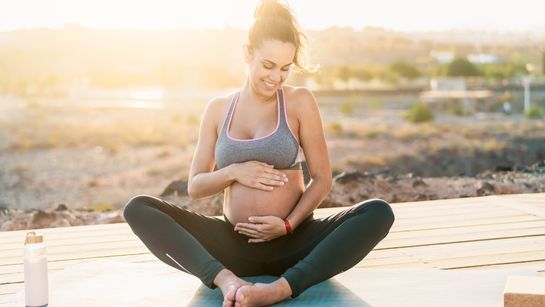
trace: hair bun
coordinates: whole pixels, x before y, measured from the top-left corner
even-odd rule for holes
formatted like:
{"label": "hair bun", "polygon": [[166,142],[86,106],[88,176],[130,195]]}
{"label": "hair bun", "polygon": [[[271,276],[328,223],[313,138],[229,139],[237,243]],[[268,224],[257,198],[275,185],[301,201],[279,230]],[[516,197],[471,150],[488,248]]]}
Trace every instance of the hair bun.
{"label": "hair bun", "polygon": [[288,6],[282,4],[275,0],[262,0],[257,7],[255,11],[254,16],[255,20],[263,18],[280,18],[285,20],[291,23],[293,22],[292,13]]}
{"label": "hair bun", "polygon": [[257,6],[254,15],[255,20],[254,24],[250,27],[248,35],[248,47],[252,50],[261,46],[264,41],[272,39],[280,40],[282,42],[288,42],[293,44],[296,50],[293,62],[297,67],[306,69],[306,57],[303,52],[307,38],[300,28],[293,12],[284,1],[280,2],[277,0],[261,0]]}

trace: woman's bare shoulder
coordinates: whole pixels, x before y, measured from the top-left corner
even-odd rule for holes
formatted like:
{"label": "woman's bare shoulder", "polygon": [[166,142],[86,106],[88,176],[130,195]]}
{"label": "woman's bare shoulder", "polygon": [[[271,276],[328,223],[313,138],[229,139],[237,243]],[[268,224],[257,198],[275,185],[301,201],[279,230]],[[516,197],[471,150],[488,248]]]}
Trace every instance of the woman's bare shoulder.
{"label": "woman's bare shoulder", "polygon": [[228,108],[229,104],[229,103],[233,97],[234,94],[227,94],[229,95],[215,97],[209,100],[206,107],[209,108],[213,109],[215,111],[219,111],[219,109]]}
{"label": "woman's bare shoulder", "polygon": [[311,90],[305,87],[297,87],[286,85],[283,88],[283,89],[286,96],[286,100],[293,102],[291,107],[295,109],[305,109],[311,106],[316,104],[316,100]]}
{"label": "woman's bare shoulder", "polygon": [[234,94],[227,94],[229,95],[215,97],[209,100],[206,106],[204,111],[208,116],[213,117],[216,119],[222,118],[226,114]]}

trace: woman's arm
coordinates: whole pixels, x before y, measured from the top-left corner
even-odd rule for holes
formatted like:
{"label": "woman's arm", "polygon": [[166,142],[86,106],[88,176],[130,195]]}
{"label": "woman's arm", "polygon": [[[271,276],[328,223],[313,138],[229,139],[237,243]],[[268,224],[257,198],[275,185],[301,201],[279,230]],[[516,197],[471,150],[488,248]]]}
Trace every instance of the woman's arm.
{"label": "woman's arm", "polygon": [[212,99],[206,106],[202,116],[199,130],[198,139],[189,172],[188,185],[188,194],[191,199],[199,199],[214,195],[222,191],[234,181],[230,171],[231,167],[227,167],[213,171],[215,163],[214,155],[215,145],[217,138],[217,125],[218,121],[217,114],[221,114],[221,99]]}
{"label": "woman's arm", "polygon": [[292,211],[287,218],[287,219],[294,230],[312,211],[318,207],[321,202],[328,194],[331,189],[332,183],[332,176],[329,159],[320,112],[316,100],[311,92],[305,88],[297,88],[294,100],[298,101],[297,113],[300,124],[299,127],[299,139],[304,152],[311,180],[305,191]]}

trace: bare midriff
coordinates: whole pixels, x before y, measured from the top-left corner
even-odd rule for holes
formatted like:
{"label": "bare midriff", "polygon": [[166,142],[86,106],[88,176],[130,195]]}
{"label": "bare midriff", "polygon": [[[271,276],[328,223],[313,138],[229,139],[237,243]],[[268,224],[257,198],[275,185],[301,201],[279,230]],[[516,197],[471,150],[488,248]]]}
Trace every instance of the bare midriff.
{"label": "bare midriff", "polygon": [[226,217],[233,225],[239,222],[248,222],[248,217],[253,216],[276,216],[282,218],[286,218],[297,204],[305,189],[304,183],[303,170],[279,170],[287,175],[288,181],[280,186],[274,186],[274,190],[268,191],[248,187],[237,182],[232,184],[226,188],[224,196],[223,210]]}

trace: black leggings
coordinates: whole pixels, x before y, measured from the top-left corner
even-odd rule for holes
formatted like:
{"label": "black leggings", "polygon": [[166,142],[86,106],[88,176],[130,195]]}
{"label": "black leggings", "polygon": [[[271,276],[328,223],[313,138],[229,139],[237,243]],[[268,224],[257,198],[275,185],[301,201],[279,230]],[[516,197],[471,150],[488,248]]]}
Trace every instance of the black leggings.
{"label": "black leggings", "polygon": [[284,277],[290,285],[294,299],[307,288],[351,268],[359,262],[387,235],[395,219],[392,209],[388,203],[379,199],[373,199],[361,202],[325,218],[315,219],[312,213],[290,234],[262,243],[248,243],[248,237],[234,232],[234,226],[224,217],[225,221],[219,218],[202,215],[177,206],[155,197],[146,195],[139,195],[132,198],[124,207],[124,217],[134,232],[154,255],[167,264],[197,277],[209,288],[215,289],[214,279],[222,269],[227,268],[239,277],[263,275],[271,275]]}

